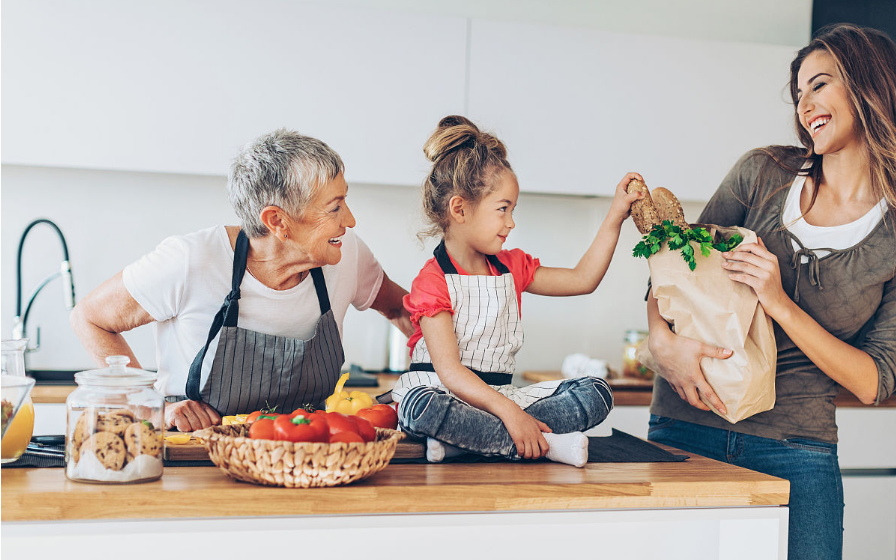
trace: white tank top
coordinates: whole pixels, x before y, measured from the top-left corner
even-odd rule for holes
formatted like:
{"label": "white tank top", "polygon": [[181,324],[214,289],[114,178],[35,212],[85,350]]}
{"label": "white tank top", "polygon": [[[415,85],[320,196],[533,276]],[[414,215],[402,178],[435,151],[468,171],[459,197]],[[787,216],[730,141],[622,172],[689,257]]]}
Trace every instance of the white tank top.
{"label": "white tank top", "polygon": [[[887,201],[883,199],[863,216],[852,222],[836,226],[825,227],[808,224],[802,217],[799,203],[801,192],[806,180],[806,176],[797,176],[794,180],[790,189],[783,209],[782,220],[785,226],[807,249],[811,250],[820,258],[830,254],[829,249],[842,250],[856,245],[871,233],[880,222],[887,210]],[[794,250],[799,250],[799,246],[796,240],[792,240]],[[802,255],[801,259],[803,263],[807,262],[808,258]]]}

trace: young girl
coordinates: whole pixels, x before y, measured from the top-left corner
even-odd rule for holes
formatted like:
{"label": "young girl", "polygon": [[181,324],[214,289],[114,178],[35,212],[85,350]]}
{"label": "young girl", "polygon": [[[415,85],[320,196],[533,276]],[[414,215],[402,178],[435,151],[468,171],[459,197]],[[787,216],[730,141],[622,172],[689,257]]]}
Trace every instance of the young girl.
{"label": "young girl", "polygon": [[642,195],[625,193],[625,185],[639,174],[629,174],[619,183],[609,212],[590,248],[574,269],[542,267],[538,260],[520,250],[501,250],[515,224],[511,215],[519,197],[519,187],[502,142],[461,116],[445,117],[423,148],[433,167],[424,185],[424,209],[433,226],[428,233],[442,236],[442,240],[413,283],[410,294],[403,299],[416,331],[407,344],[412,350],[411,370],[399,379],[391,395],[399,403],[399,423],[406,433],[427,440],[427,459],[433,462],[465,452],[516,459],[546,458],[580,467],[587,462],[588,439],[582,432],[603,421],[614,404],[611,391],[603,379],[589,377],[541,383],[522,388],[511,387],[515,355],[524,341],[519,312],[522,291],[555,297],[593,293],[607,270],[624,220],[628,217],[631,203]]}

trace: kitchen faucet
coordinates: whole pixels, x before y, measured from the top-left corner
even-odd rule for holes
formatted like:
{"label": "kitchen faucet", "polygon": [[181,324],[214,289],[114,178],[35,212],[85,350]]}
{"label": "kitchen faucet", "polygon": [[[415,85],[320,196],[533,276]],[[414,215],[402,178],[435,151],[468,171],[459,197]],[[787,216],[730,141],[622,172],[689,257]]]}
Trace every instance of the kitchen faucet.
{"label": "kitchen faucet", "polygon": [[[13,325],[13,339],[20,339],[25,338],[27,334],[26,327],[29,313],[32,305],[39,292],[50,282],[57,277],[62,277],[64,304],[69,309],[73,309],[75,302],[75,294],[68,251],[66,241],[59,227],[50,220],[41,218],[33,221],[26,227],[19,241],[17,256],[16,281],[16,314]],[[42,223],[47,224],[53,228],[59,236],[63,250],[63,260],[59,271],[51,274],[42,280],[33,291],[23,313],[22,308],[22,290],[21,265],[24,242],[28,234],[33,227]],[[38,326],[35,346],[25,349],[29,351],[37,351],[40,346],[40,327]]]}

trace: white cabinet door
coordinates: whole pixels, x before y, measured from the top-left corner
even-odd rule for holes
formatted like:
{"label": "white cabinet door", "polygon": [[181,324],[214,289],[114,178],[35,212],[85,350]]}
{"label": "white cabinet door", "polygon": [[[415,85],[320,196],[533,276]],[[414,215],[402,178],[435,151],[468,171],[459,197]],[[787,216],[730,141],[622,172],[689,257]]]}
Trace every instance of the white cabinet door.
{"label": "white cabinet door", "polygon": [[473,20],[471,40],[469,111],[472,118],[504,139],[523,191],[538,192],[610,195],[626,171],[641,171],[650,187],[667,187],[681,199],[707,200],[739,156],[753,147],[794,142],[792,108],[788,94],[789,66],[795,50],[789,47],[608,33],[595,30]]}
{"label": "white cabinet door", "polygon": [[838,428],[838,458],[841,469],[896,469],[896,408],[849,407],[837,408],[836,417]]}
{"label": "white cabinet door", "polygon": [[3,163],[223,175],[242,144],[277,127],[288,127],[324,140],[344,158],[348,181],[418,185],[427,172],[421,146],[442,115],[463,112],[466,56],[466,20],[458,18],[436,17],[281,0],[236,1],[191,1],[163,0],[147,3],[89,0],[68,3],[39,0],[3,3]]}
{"label": "white cabinet door", "polygon": [[848,560],[896,560],[896,476],[851,476],[845,473],[843,479],[845,509],[844,514],[844,544],[843,559]]}

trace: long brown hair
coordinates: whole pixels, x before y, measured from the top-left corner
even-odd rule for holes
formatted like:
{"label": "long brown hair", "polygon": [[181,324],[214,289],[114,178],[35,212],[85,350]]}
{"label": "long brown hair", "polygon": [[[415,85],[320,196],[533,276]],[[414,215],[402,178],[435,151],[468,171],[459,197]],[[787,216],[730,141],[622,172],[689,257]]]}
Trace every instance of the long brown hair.
{"label": "long brown hair", "polygon": [[[813,52],[822,51],[830,55],[847,90],[856,122],[857,134],[866,146],[869,159],[872,192],[877,199],[884,198],[890,206],[896,208],[896,43],[885,33],[875,29],[849,24],[833,24],[819,29],[808,45],[799,51],[790,66],[790,92],[795,109],[798,103],[798,74],[804,60]],[[814,185],[820,185],[822,178],[822,155],[814,153],[814,145],[811,135],[801,124],[799,114],[795,110],[794,117],[796,132],[805,150],[801,167],[794,169],[782,161],[780,147],[764,150],[781,166],[791,172],[806,175],[812,179]],[[818,191],[817,187],[813,192],[809,207],[814,204]]]}
{"label": "long brown hair", "polygon": [[441,119],[436,129],[424,145],[423,150],[427,158],[433,163],[431,171],[423,185],[423,210],[432,227],[421,233],[421,237],[444,235],[449,223],[448,201],[455,195],[475,204],[495,189],[495,177],[505,170],[513,172],[508,160],[506,146],[494,135],[483,132],[468,119],[462,116],[452,115]]}

